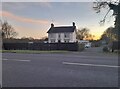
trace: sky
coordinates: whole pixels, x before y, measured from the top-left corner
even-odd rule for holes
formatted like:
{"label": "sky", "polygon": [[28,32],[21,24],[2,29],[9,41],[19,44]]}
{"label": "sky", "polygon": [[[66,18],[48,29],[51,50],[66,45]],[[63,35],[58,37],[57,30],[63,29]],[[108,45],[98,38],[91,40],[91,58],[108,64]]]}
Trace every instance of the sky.
{"label": "sky", "polygon": [[14,28],[17,33],[18,31],[18,38],[25,37],[32,37],[36,39],[39,39],[43,37],[47,36],[47,31],[49,30],[51,22],[52,23],[54,23],[54,26],[72,26],[72,22],[76,22],[75,23],[78,29],[82,28],[86,28],[85,27],[90,29],[90,33],[96,36],[95,40],[96,38],[97,40],[100,36],[108,27],[113,26],[114,22],[114,17],[110,16],[112,15],[112,10],[107,17],[106,23],[102,26],[101,27],[99,23],[101,19],[102,20],[106,13],[108,9],[103,9],[101,13],[97,14],[93,8],[93,2],[2,2],[2,11],[0,11],[2,14],[2,18],[3,20],[7,20],[9,24],[11,24]]}

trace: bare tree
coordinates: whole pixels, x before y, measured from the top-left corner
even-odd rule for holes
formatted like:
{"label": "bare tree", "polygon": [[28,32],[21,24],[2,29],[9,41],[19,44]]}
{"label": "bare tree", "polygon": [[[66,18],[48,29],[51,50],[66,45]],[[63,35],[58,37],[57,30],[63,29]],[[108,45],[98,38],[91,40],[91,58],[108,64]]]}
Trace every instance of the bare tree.
{"label": "bare tree", "polygon": [[2,22],[1,20],[1,30],[0,30],[2,38],[4,39],[8,39],[16,37],[18,34],[10,24],[9,25],[7,21]]}
{"label": "bare tree", "polygon": [[101,0],[96,0],[96,2],[94,2],[94,7],[93,7],[97,12],[98,14],[100,12],[102,8],[104,8],[108,6],[109,10],[108,11],[105,15],[103,19],[104,20],[102,20],[99,22],[104,24],[105,21],[108,14],[110,10],[113,10],[113,15],[115,18],[115,25],[114,23],[115,27],[114,28],[116,29],[113,29],[117,31],[117,36],[119,37],[117,37],[120,42],[120,0],[104,0],[104,2],[101,2]]}
{"label": "bare tree", "polygon": [[104,40],[108,43],[112,43],[110,42],[118,40],[117,32],[114,27],[111,27],[107,28],[101,36],[101,40]]}
{"label": "bare tree", "polygon": [[43,37],[39,40],[44,41],[48,41],[48,37],[46,36],[44,37]]}
{"label": "bare tree", "polygon": [[100,21],[100,23],[104,23],[108,14],[109,14],[110,10],[113,10],[113,16],[119,15],[118,14],[118,12],[119,0],[96,0],[96,2],[94,2],[94,4],[93,9],[97,12],[95,13],[100,13],[102,9],[103,8],[107,8],[108,6],[108,10],[105,15],[103,19],[103,20]]}
{"label": "bare tree", "polygon": [[91,34],[90,35],[90,30],[87,28],[81,28],[83,29],[78,29],[77,34],[77,39],[81,40],[85,39],[89,40],[93,40],[93,39],[95,36]]}

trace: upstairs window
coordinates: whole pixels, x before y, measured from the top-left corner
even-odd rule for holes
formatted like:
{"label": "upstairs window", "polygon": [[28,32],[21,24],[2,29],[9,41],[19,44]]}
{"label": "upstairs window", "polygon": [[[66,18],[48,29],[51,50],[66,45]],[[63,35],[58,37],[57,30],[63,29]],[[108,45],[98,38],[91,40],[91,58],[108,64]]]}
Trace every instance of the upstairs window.
{"label": "upstairs window", "polygon": [[65,43],[69,43],[70,40],[69,39],[65,39],[64,41]]}
{"label": "upstairs window", "polygon": [[52,38],[51,43],[55,43],[55,39],[53,39]]}

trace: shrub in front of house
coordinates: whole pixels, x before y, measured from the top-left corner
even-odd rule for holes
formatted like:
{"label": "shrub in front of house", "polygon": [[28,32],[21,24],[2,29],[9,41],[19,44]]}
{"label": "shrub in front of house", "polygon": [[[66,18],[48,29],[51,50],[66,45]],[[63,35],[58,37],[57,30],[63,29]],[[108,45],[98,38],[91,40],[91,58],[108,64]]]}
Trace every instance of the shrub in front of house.
{"label": "shrub in front of house", "polygon": [[109,48],[106,46],[103,47],[103,52],[109,52]]}
{"label": "shrub in front of house", "polygon": [[83,44],[78,44],[78,51],[83,51],[85,49],[85,45]]}

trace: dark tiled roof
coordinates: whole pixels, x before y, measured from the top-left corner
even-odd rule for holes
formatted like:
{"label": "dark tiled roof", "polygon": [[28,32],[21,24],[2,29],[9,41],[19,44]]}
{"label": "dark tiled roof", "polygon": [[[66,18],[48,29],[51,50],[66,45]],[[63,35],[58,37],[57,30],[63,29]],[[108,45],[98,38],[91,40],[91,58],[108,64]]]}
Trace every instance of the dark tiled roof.
{"label": "dark tiled roof", "polygon": [[47,33],[55,33],[68,32],[75,32],[73,31],[77,28],[74,26],[65,26],[61,27],[51,27],[48,31]]}

